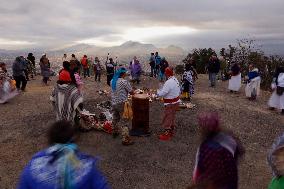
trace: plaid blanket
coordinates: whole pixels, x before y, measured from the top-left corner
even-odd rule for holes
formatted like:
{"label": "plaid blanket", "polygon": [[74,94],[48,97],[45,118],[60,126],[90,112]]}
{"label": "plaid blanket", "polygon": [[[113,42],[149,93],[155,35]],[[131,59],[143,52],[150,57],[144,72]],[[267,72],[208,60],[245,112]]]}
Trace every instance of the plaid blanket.
{"label": "plaid blanket", "polygon": [[76,114],[76,109],[78,108],[79,104],[83,102],[83,98],[79,91],[75,85],[65,84],[59,85],[61,84],[57,84],[54,88],[50,97],[50,99],[53,103],[56,114],[57,120],[64,120],[71,121],[73,124]]}

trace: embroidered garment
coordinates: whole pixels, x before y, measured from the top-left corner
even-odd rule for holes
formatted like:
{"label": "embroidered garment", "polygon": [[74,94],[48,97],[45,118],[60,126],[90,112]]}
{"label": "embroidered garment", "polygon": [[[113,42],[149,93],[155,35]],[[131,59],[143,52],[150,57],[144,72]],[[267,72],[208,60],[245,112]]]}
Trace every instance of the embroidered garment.
{"label": "embroidered garment", "polygon": [[191,97],[194,93],[194,86],[193,73],[190,69],[190,71],[185,71],[182,77],[182,92],[186,93],[186,92],[190,94]]}
{"label": "embroidered garment", "polygon": [[96,168],[96,159],[81,153],[77,150],[77,146],[74,144],[57,144],[52,146],[47,149],[40,152],[33,156],[32,160],[28,164],[25,168],[22,174],[18,187],[18,189],[36,189],[40,188],[45,189],[109,189],[110,187],[107,183],[106,179],[102,175]]}
{"label": "embroidered garment", "polygon": [[67,84],[63,84],[61,85],[57,83],[53,90],[50,99],[53,103],[54,101],[54,106],[56,113],[57,120],[64,120],[73,122],[76,114],[76,109],[78,108],[79,104],[83,102],[83,98],[81,94],[75,85]]}

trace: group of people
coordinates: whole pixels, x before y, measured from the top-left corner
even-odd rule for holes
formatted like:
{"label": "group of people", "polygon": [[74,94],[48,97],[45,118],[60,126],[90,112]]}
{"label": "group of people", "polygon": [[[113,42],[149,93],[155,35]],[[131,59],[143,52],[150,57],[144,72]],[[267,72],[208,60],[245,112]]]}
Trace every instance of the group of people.
{"label": "group of people", "polygon": [[149,58],[149,63],[151,70],[150,77],[154,77],[159,79],[160,81],[164,81],[165,79],[165,69],[170,66],[169,65],[168,61],[164,58],[166,57],[161,58],[158,52],[154,53],[151,53],[150,60]]}

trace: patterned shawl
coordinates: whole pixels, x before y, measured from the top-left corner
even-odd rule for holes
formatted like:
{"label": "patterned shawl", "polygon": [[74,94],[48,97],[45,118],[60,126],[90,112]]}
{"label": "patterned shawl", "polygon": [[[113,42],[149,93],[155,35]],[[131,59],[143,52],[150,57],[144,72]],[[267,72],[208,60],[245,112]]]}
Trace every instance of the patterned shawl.
{"label": "patterned shawl", "polygon": [[76,109],[78,108],[79,104],[83,102],[83,98],[79,91],[75,85],[65,84],[59,85],[61,84],[57,84],[54,88],[50,97],[50,99],[54,104],[54,106],[56,113],[57,120],[65,120],[73,122],[76,114]]}

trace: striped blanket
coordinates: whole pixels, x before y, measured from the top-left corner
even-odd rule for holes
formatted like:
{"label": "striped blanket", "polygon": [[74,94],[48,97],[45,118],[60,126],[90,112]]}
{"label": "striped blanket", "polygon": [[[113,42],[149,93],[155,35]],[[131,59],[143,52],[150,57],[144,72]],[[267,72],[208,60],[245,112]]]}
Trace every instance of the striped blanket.
{"label": "striped blanket", "polygon": [[76,87],[75,85],[65,84],[59,85],[61,84],[57,84],[54,88],[50,97],[50,99],[53,103],[56,114],[57,120],[64,120],[71,121],[73,124],[76,113],[76,109],[78,108],[79,104],[83,102],[83,98],[79,91]]}

